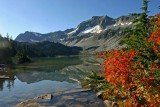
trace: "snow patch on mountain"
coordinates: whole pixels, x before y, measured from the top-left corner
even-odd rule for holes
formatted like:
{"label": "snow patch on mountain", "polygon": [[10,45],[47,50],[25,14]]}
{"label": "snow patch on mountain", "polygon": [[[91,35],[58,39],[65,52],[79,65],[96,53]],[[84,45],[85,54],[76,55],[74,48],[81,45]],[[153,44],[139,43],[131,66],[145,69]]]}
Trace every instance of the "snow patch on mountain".
{"label": "snow patch on mountain", "polygon": [[120,22],[122,23],[117,23],[112,26],[116,27],[114,26],[119,26],[130,25],[133,23],[131,22],[125,22],[127,23]]}
{"label": "snow patch on mountain", "polygon": [[84,33],[101,33],[102,31],[101,27],[99,26],[101,25],[97,25],[93,27],[90,27],[86,29],[83,31],[81,32]]}
{"label": "snow patch on mountain", "polygon": [[128,25],[131,25],[132,23],[133,22],[129,22]]}
{"label": "snow patch on mountain", "polygon": [[64,37],[63,39],[59,39],[60,41],[64,41],[65,39]]}

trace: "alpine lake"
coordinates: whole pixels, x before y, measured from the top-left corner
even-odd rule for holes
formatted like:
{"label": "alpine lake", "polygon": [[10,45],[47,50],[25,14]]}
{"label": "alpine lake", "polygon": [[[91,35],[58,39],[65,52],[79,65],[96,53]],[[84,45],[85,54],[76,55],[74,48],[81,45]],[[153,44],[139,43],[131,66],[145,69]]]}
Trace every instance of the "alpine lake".
{"label": "alpine lake", "polygon": [[[28,99],[33,98],[40,95],[51,93],[58,93],[73,89],[77,87],[78,87],[82,88],[78,81],[81,81],[85,79],[87,75],[91,73],[92,71],[101,72],[101,68],[100,63],[102,61],[97,59],[93,56],[59,56],[55,57],[39,58],[34,58],[32,62],[24,64],[18,65],[13,69],[6,72],[15,79],[0,79],[0,107],[12,107],[21,102]],[[86,95],[85,93],[81,94],[81,93],[77,94],[78,97],[82,95],[83,96],[89,101],[83,103],[87,103],[82,105],[86,106],[93,105],[94,102],[99,101],[94,92],[86,92]],[[57,99],[56,98],[56,96],[53,101],[51,101],[46,104],[47,105],[54,105],[55,101],[54,101],[55,100],[58,100],[58,96]],[[74,99],[73,101],[70,102],[70,105],[75,103]],[[90,98],[86,97],[90,96]]]}

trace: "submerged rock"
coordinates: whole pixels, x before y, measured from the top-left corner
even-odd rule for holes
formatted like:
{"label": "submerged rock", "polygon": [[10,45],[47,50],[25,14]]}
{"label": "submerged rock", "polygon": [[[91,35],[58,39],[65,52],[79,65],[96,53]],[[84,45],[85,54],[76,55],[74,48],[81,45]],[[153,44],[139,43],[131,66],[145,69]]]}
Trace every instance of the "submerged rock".
{"label": "submerged rock", "polygon": [[71,105],[71,107],[86,107],[80,104],[74,104],[76,105]]}
{"label": "submerged rock", "polygon": [[47,95],[43,95],[33,98],[36,99],[41,99],[48,100],[52,100],[53,96],[52,94],[45,94]]}
{"label": "submerged rock", "polygon": [[88,101],[88,99],[86,98],[76,98],[76,102],[77,101],[84,103]]}
{"label": "submerged rock", "polygon": [[27,100],[25,101],[20,103],[15,106],[16,107],[45,107],[41,105],[40,104],[33,100]]}
{"label": "submerged rock", "polygon": [[64,96],[60,99],[65,100],[73,100],[75,98],[71,96]]}
{"label": "submerged rock", "polygon": [[71,90],[64,92],[64,94],[73,93],[86,92],[88,92],[92,90],[90,89],[74,89],[72,90]]}
{"label": "submerged rock", "polygon": [[[42,95],[34,98],[34,99],[31,100],[31,99],[20,103],[16,106],[14,107],[105,107],[104,102],[101,100],[97,98],[95,93],[85,89],[74,89],[72,90],[56,94],[51,94]],[[54,95],[54,99],[53,96],[53,95]]]}

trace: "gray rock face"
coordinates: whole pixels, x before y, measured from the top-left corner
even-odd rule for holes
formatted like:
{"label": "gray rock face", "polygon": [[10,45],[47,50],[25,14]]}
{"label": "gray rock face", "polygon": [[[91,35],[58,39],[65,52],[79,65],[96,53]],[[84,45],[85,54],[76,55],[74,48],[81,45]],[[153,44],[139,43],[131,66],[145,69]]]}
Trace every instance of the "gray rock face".
{"label": "gray rock face", "polygon": [[121,16],[117,18],[116,23],[117,24],[123,23],[124,24],[128,24],[134,20],[134,19],[138,17],[138,14],[131,14],[127,16]]}
{"label": "gray rock face", "polygon": [[[82,22],[75,30],[68,34],[69,36],[69,37],[65,39],[62,43],[69,46],[78,46],[83,48],[84,52],[89,53],[97,52],[112,49],[118,49],[124,47],[124,46],[119,45],[119,43],[125,35],[125,34],[123,31],[127,28],[131,28],[133,24],[132,21],[139,16],[136,14],[130,14],[132,15],[118,17],[117,19],[110,18],[106,16],[100,17],[96,16],[91,19],[87,21]],[[88,25],[90,26],[87,28],[84,27]],[[94,22],[93,24],[89,24],[87,23],[91,23]],[[81,29],[80,31],[78,30]]]}
{"label": "gray rock face", "polygon": [[114,19],[107,16],[93,16],[92,18],[79,24],[77,27],[76,31],[73,33],[68,34],[71,36],[76,36],[80,33],[88,28],[93,27],[99,25],[101,29],[105,29],[107,25],[108,26],[111,25],[115,23],[115,20]]}
{"label": "gray rock face", "polygon": [[71,32],[75,30],[75,28],[70,28],[72,29],[67,29],[63,32],[67,33]]}

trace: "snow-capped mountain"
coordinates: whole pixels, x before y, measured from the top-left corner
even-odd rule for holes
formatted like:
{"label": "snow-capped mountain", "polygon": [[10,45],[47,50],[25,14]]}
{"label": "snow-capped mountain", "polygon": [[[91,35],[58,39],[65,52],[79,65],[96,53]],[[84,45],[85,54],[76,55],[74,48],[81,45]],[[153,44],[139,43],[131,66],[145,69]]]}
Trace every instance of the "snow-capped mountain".
{"label": "snow-capped mountain", "polygon": [[109,26],[114,24],[115,22],[115,20],[107,16],[93,16],[92,18],[79,24],[75,30],[67,34],[70,36],[75,36],[88,33],[99,33],[107,27],[105,26]]}
{"label": "snow-capped mountain", "polygon": [[60,43],[70,46],[76,46],[83,47],[83,49],[89,51],[91,50],[96,51],[100,51],[104,49],[110,49],[117,48],[121,48],[121,45],[120,47],[119,42],[124,35],[123,30],[127,28],[131,28],[133,24],[132,21],[139,15],[133,14],[131,15],[118,17],[117,19],[114,19],[107,16],[95,16],[90,19],[79,24],[76,29],[68,33],[68,37],[63,41]]}
{"label": "snow-capped mountain", "polygon": [[91,19],[84,21],[77,26],[76,28],[68,29],[64,31],[59,31],[51,33],[46,34],[42,34],[34,32],[26,32],[17,36],[16,41],[23,42],[36,42],[49,41],[58,42],[68,46],[77,46],[81,47],[85,50],[90,50],[99,51],[103,49],[120,48],[119,44],[118,44],[121,39],[125,34],[122,31],[127,28],[132,27],[133,23],[131,22],[139,15],[135,14],[130,14],[132,15],[122,16],[115,19],[114,19],[108,16],[93,16]]}

